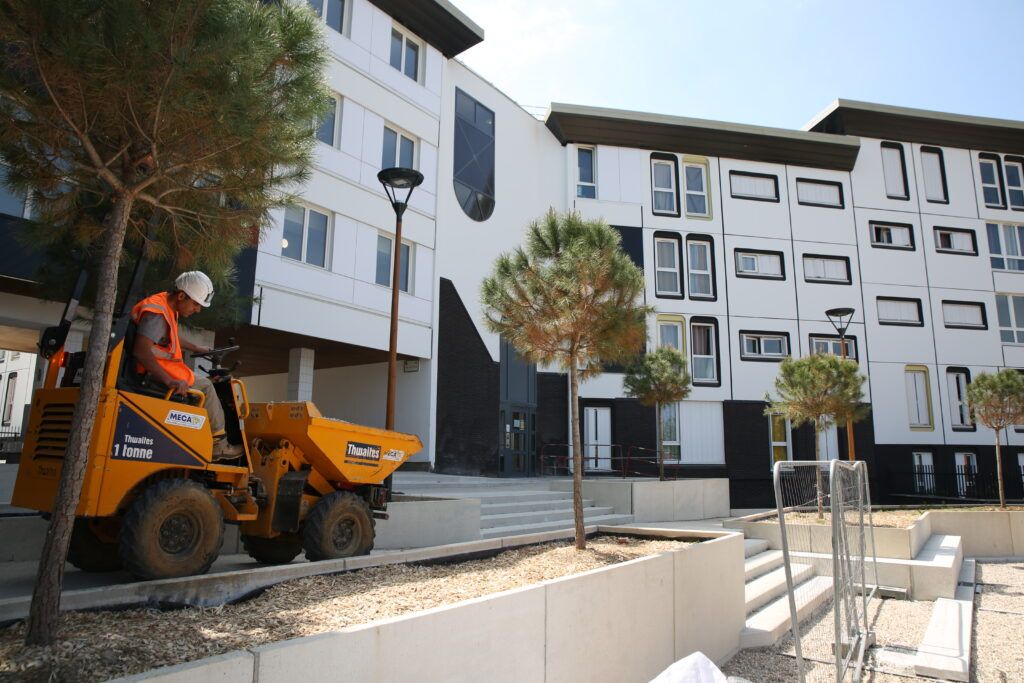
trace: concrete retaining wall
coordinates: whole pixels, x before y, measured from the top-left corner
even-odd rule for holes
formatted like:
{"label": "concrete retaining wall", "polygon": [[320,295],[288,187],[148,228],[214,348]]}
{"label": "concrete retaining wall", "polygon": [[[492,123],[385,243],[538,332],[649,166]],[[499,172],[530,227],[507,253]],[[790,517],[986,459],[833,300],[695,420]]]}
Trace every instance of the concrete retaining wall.
{"label": "concrete retaining wall", "polygon": [[1024,557],[1024,511],[999,511],[933,510],[924,515],[929,519],[933,533],[957,535],[961,537],[965,556],[970,557]]}
{"label": "concrete retaining wall", "polygon": [[[730,515],[728,479],[687,479],[671,481],[643,480],[584,480],[583,485],[583,497],[592,500],[599,506],[612,507],[616,514],[632,514],[635,522],[691,521],[711,518],[726,517]],[[572,491],[572,480],[558,480],[550,483],[551,489],[558,491]]]}
{"label": "concrete retaining wall", "polygon": [[[321,635],[280,642],[168,669],[159,669],[130,679],[168,683],[186,679],[165,677],[187,670],[187,683],[227,682],[290,683],[298,675],[309,681],[344,680],[351,683],[408,680],[423,681],[551,681],[580,680],[615,683],[648,681],[673,662],[699,649],[721,664],[737,650],[745,616],[742,536],[728,533],[686,548],[456,604]],[[226,673],[223,662],[234,656],[234,666]]]}

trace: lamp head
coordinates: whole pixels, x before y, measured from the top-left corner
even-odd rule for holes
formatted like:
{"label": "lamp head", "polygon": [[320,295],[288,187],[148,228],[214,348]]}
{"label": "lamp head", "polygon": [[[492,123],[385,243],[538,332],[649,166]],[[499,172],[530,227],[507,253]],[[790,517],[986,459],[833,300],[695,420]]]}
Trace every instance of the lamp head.
{"label": "lamp head", "polygon": [[825,311],[826,315],[840,336],[844,336],[855,312],[854,308],[835,308]]}
{"label": "lamp head", "polygon": [[[420,185],[424,178],[421,172],[414,169],[399,167],[384,168],[376,175],[384,188],[385,192],[395,211],[397,216],[401,216],[405,209],[414,188]],[[401,195],[404,190],[404,196]]]}

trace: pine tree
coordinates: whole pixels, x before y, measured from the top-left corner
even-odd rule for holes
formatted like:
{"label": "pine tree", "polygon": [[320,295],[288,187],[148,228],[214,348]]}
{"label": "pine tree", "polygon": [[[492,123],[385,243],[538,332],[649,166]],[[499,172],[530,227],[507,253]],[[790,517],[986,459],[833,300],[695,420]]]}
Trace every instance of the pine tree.
{"label": "pine tree", "polygon": [[996,374],[984,373],[978,374],[967,388],[967,399],[975,418],[980,424],[993,430],[995,434],[996,464],[1000,505],[1002,509],[1006,508],[1000,437],[1001,432],[1010,426],[1024,422],[1024,375],[1013,369],[1005,369]]}
{"label": "pine tree", "polygon": [[655,407],[656,417],[656,444],[660,481],[665,481],[663,446],[662,448],[661,409],[663,406],[681,401],[689,395],[691,379],[688,372],[686,358],[682,353],[672,347],[662,347],[641,357],[628,369],[624,379],[624,386],[627,396],[638,399],[642,405]]}
{"label": "pine tree", "polygon": [[[171,253],[182,266],[198,262],[227,265],[237,248],[257,238],[271,208],[289,200],[288,193],[306,180],[314,141],[313,128],[327,101],[321,73],[325,60],[318,23],[308,7],[288,2],[266,3],[253,0],[0,0],[0,40],[5,50],[0,79],[0,158],[10,167],[8,182],[14,190],[31,191],[39,242],[55,244],[68,239],[90,253],[97,266],[92,325],[81,386],[58,491],[40,565],[27,632],[28,644],[46,644],[55,638],[63,567],[90,443],[115,302],[120,260],[126,240]],[[146,241],[151,228],[158,237]]]}
{"label": "pine tree", "polygon": [[525,246],[497,258],[492,274],[483,281],[481,299],[488,329],[503,336],[529,362],[558,366],[569,375],[573,472],[573,501],[577,550],[586,548],[582,501],[582,473],[583,465],[578,406],[579,381],[599,375],[603,364],[629,361],[639,352],[645,337],[645,318],[649,310],[640,303],[644,289],[643,272],[621,251],[621,235],[602,221],[584,221],[578,213],[559,214],[552,211],[528,227]]}

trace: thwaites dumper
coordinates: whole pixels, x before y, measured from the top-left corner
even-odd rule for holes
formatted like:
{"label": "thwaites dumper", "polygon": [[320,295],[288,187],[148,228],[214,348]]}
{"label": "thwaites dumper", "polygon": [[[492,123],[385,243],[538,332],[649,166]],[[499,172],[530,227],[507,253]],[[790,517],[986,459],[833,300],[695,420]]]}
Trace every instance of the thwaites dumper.
{"label": "thwaites dumper", "polygon": [[[223,356],[239,347],[224,347],[203,355],[211,364],[209,371],[226,414],[228,441],[243,446],[244,454],[233,461],[212,461],[213,439],[200,391],[178,398],[137,373],[131,351],[135,332],[126,315],[132,302],[129,295],[113,333],[68,558],[75,566],[87,571],[108,571],[123,567],[143,580],[205,573],[220,553],[225,523],[239,524],[244,547],[258,563],[290,563],[302,550],[311,561],[369,553],[374,541],[374,517],[386,517],[388,490],[382,483],[396,468],[423,447],[416,436],[324,418],[311,402],[249,403],[244,383],[219,366]],[[60,326],[46,330],[39,347],[49,361],[44,387],[35,392],[12,501],[13,505],[50,513],[57,490],[79,389],[84,353],[65,353],[62,348],[84,281],[81,277]]]}

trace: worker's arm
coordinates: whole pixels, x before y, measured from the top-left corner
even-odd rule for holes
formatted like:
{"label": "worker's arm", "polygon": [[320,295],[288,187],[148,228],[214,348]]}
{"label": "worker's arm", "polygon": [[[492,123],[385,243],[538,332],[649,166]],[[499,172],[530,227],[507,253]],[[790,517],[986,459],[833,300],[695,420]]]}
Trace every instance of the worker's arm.
{"label": "worker's arm", "polygon": [[159,364],[153,353],[154,341],[139,333],[134,340],[133,355],[139,364],[152,376],[179,394],[185,395],[189,388],[188,382],[172,378]]}
{"label": "worker's arm", "polygon": [[192,343],[184,339],[179,339],[179,342],[182,348],[191,352],[196,353],[205,353],[210,352],[211,348],[199,346]]}

